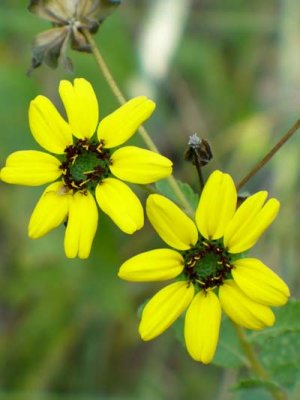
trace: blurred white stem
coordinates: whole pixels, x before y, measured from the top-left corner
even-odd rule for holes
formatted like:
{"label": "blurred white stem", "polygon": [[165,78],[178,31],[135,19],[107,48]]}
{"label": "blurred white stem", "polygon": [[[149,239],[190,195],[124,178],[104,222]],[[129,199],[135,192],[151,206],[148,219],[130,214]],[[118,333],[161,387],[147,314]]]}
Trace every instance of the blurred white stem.
{"label": "blurred white stem", "polygon": [[[278,31],[279,33],[279,47],[278,74],[279,81],[278,94],[282,102],[287,99],[295,101],[295,97],[298,101],[297,102],[299,105],[300,74],[299,75],[300,65],[300,41],[299,43],[300,27],[299,23],[300,17],[300,13],[299,0],[286,0],[280,2],[279,23]],[[288,106],[290,106],[290,101],[288,101]]]}
{"label": "blurred white stem", "polygon": [[141,76],[133,83],[132,88],[133,92],[140,91],[142,87],[144,93],[154,98],[157,86],[167,77],[173,57],[183,33],[191,6],[191,0],[151,0],[147,18],[142,25],[143,29],[140,33],[139,40],[137,45],[141,71]]}

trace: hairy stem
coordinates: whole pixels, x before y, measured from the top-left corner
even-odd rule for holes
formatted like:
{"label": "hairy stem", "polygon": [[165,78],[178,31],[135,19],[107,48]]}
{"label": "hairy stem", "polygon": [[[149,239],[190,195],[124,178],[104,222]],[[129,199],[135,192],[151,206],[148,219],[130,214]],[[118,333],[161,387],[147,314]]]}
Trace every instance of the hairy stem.
{"label": "hairy stem", "polygon": [[[84,29],[83,32],[85,36],[91,47],[92,52],[94,56],[98,66],[100,70],[108,84],[112,92],[120,104],[123,105],[126,101],[126,99],[112,75],[111,72],[95,42],[90,32],[86,29]],[[181,205],[191,216],[194,213],[192,208],[184,193],[183,193],[174,177],[172,175],[167,178],[169,184]],[[152,140],[146,129],[142,126],[139,126],[138,132],[149,149],[154,152],[159,153],[158,149]]]}
{"label": "hairy stem", "polygon": [[92,34],[86,29],[84,29],[83,32],[91,47],[92,52],[94,56],[98,66],[109,86],[114,95],[120,104],[122,105],[126,102],[126,98],[125,97],[118,86],[111,73],[110,70],[100,52],[95,41],[94,40]]}
{"label": "hairy stem", "polygon": [[243,179],[237,184],[237,188],[238,190],[242,188],[259,170],[263,168],[265,164],[269,162],[269,161],[278,151],[287,141],[300,127],[300,120],[297,120],[295,124],[289,129],[277,143],[264,157],[261,161],[257,163]]}

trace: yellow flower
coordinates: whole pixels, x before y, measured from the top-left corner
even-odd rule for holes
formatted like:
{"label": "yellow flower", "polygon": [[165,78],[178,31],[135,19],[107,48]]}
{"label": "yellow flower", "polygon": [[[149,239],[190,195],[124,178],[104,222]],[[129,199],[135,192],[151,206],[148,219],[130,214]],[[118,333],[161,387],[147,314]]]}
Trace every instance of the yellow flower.
{"label": "yellow flower", "polygon": [[244,258],[243,253],[252,247],[275,218],[279,210],[279,202],[275,199],[271,199],[266,202],[267,192],[261,191],[249,197],[237,208],[237,193],[232,178],[227,174],[215,170],[210,176],[203,190],[195,215],[196,224],[179,209],[172,201],[158,194],[148,196],[146,211],[149,219],[158,234],[165,242],[176,250],[165,248],[148,251],[135,256],[125,262],[119,270],[119,278],[131,281],[160,281],[179,277],[178,281],[167,286],[156,294],[146,305],[143,311],[139,331],[143,340],[150,340],[161,334],[186,310],[184,333],[187,350],[193,359],[207,364],[213,359],[218,341],[222,309],[232,321],[245,328],[258,329],[273,325],[275,318],[269,306],[280,306],[286,303],[289,296],[289,290],[286,284],[270,269],[259,260],[254,258]]}
{"label": "yellow flower", "polygon": [[54,155],[39,151],[31,150],[13,152],[7,159],[5,167],[1,171],[1,180],[7,183],[34,186],[52,182],[43,193],[32,214],[28,227],[29,236],[34,239],[41,237],[67,220],[64,246],[67,257],[73,257],[88,258],[97,226],[98,214],[94,194],[100,208],[107,214],[122,231],[131,234],[142,227],[144,222],[143,208],[138,198],[123,181],[142,184],[148,184],[170,175],[172,171],[172,164],[169,159],[151,151],[132,146],[123,147],[112,151],[114,147],[121,145],[131,137],[142,123],[150,117],[155,108],[155,103],[143,96],[132,99],[98,123],[98,104],[93,88],[89,82],[82,78],[74,80],[74,84],[64,80],[60,82],[59,92],[66,111],[68,122],[63,119],[49,99],[43,96],[37,96],[31,103],[29,109],[29,122],[32,134],[39,145]]}

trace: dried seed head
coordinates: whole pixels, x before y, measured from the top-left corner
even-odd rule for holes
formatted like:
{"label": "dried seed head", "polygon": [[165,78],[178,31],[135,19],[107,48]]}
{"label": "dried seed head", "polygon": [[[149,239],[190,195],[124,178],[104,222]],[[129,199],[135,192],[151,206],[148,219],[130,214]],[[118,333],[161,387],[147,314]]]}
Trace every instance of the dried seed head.
{"label": "dried seed head", "polygon": [[32,51],[32,63],[28,72],[30,73],[44,62],[46,64],[52,68],[56,68],[59,62],[67,69],[72,69],[72,65],[71,61],[66,54],[69,42],[73,50],[87,52],[91,52],[90,46],[83,33],[83,30],[89,30],[92,34],[96,33],[100,25],[109,14],[120,4],[122,0],[63,0],[31,0],[27,10],[51,22],[53,26],[53,28],[39,34],[34,39]]}
{"label": "dried seed head", "polygon": [[195,165],[202,166],[204,166],[209,163],[209,162],[213,157],[210,145],[209,144],[206,140],[201,138],[200,138],[196,133],[189,137],[188,146],[188,147],[185,152],[184,159],[191,162]]}

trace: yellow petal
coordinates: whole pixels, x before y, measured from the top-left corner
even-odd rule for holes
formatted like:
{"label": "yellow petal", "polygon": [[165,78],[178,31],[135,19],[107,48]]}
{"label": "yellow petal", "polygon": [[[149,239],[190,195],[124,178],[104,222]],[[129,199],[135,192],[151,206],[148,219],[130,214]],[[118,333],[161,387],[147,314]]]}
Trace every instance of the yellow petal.
{"label": "yellow petal", "polygon": [[258,303],[252,300],[242,292],[233,280],[226,280],[219,289],[219,296],[222,308],[229,318],[235,322],[236,324],[249,329],[258,330],[273,325],[275,321],[275,316],[269,307]]}
{"label": "yellow petal", "polygon": [[57,158],[49,154],[38,151],[29,150],[27,151],[17,151],[8,156],[5,167],[1,171],[1,179],[6,183],[32,186],[36,186],[56,180],[62,174],[62,170],[59,168],[61,164]]}
{"label": "yellow petal", "polygon": [[148,218],[154,228],[160,237],[168,244],[172,247],[179,250],[186,250],[195,245],[198,239],[198,231],[193,221],[176,205],[172,201],[161,195],[153,194],[148,197],[146,205],[146,210]]}
{"label": "yellow petal", "polygon": [[78,256],[79,258],[84,259],[88,258],[96,231],[98,222],[98,212],[95,200],[91,193],[82,194],[80,191],[74,194],[70,203],[68,219],[65,235],[64,245],[67,258],[74,258]]}
{"label": "yellow petal", "polygon": [[112,155],[110,160],[111,160],[110,170],[118,178],[129,182],[141,184],[148,184],[159,180],[168,176],[172,173],[172,162],[167,158],[161,155],[151,151],[132,146],[126,146],[115,151]]}
{"label": "yellow petal", "polygon": [[210,291],[205,292],[201,291],[195,296],[188,309],[186,314],[185,321],[184,335],[187,349],[190,355],[194,360],[203,362],[205,365],[211,362],[214,356],[218,342],[221,319],[221,306],[218,298],[214,292]]}
{"label": "yellow petal", "polygon": [[144,96],[140,96],[132,99],[127,102],[112,113],[110,114],[101,121],[98,128],[98,140],[103,140],[105,148],[111,148],[122,144],[130,138],[135,133],[139,126],[151,116],[155,108],[155,103]]}
{"label": "yellow petal", "polygon": [[201,234],[207,239],[218,239],[223,236],[225,229],[235,212],[237,199],[237,192],[233,181],[230,175],[221,172],[217,170],[212,173],[206,183],[202,193],[196,213],[196,223]]}
{"label": "yellow petal", "polygon": [[98,102],[92,86],[88,81],[82,78],[74,79],[74,86],[70,81],[63,80],[60,82],[59,91],[61,97],[67,114],[69,123],[73,131],[73,135],[80,139],[89,138],[95,133],[99,117]]}
{"label": "yellow petal", "polygon": [[268,193],[265,191],[260,191],[251,196],[247,198],[237,210],[234,216],[228,225],[225,231],[224,238],[224,243],[226,247],[231,243],[233,244],[238,241],[239,236],[240,238],[239,230],[249,225],[259,212],[263,206],[267,197]]}
{"label": "yellow petal", "polygon": [[146,341],[153,339],[162,333],[173,323],[174,323],[189,305],[194,295],[194,289],[193,285],[188,285],[187,282],[179,281],[181,282],[176,282],[167,286],[161,290],[154,296],[150,300],[146,305],[143,311],[139,331],[142,339]]}
{"label": "yellow petal", "polygon": [[55,182],[48,186],[39,200],[31,216],[28,228],[28,234],[31,239],[36,239],[41,237],[64,222],[68,213],[70,200],[72,196],[70,192],[66,192],[62,182]]}
{"label": "yellow petal", "polygon": [[143,227],[144,221],[144,215],[142,206],[138,198],[126,184],[114,178],[106,178],[96,188],[96,198],[100,208],[105,212],[122,231],[128,234],[131,234]]}
{"label": "yellow petal", "polygon": [[124,262],[120,268],[118,276],[124,280],[141,282],[152,281],[161,281],[171,279],[177,277],[182,271],[184,267],[184,260],[181,254],[171,249],[157,249],[149,251],[137,255]]}
{"label": "yellow petal", "polygon": [[43,96],[38,96],[30,103],[29,112],[29,123],[32,134],[36,141],[45,149],[52,153],[59,154],[63,154],[66,147],[72,144],[72,133],[71,128],[67,122],[63,119],[49,99]]}
{"label": "yellow petal", "polygon": [[262,234],[274,220],[278,213],[281,204],[275,199],[271,199],[264,204],[267,196],[267,192],[261,191],[247,198],[238,209],[228,225],[224,235],[224,244],[228,249],[230,253],[239,253],[247,250],[253,246]]}
{"label": "yellow petal", "polygon": [[269,306],[281,306],[286,303],[290,295],[289,288],[281,278],[259,260],[252,258],[244,258],[234,262],[234,268],[232,270],[232,275],[236,283],[243,292],[254,301]]}

